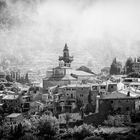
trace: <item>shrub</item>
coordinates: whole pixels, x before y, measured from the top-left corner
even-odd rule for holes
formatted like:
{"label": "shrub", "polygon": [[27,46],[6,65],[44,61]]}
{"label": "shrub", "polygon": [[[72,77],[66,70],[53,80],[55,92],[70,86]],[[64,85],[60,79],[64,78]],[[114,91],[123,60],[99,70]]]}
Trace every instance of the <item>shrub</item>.
{"label": "shrub", "polygon": [[105,139],[99,136],[90,136],[92,137],[87,137],[83,140],[103,140]]}

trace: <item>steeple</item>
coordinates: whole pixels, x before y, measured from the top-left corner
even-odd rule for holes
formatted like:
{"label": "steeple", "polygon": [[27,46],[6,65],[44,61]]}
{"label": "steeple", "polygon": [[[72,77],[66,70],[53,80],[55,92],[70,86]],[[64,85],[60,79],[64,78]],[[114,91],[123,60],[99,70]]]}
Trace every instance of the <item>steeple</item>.
{"label": "steeple", "polygon": [[63,57],[68,58],[69,56],[69,50],[67,44],[66,42],[63,50]]}
{"label": "steeple", "polygon": [[71,65],[72,60],[73,62],[73,57],[71,56],[69,56],[69,50],[66,42],[63,50],[63,56],[59,56],[59,61],[62,61],[63,59],[64,65],[65,66],[70,67]]}
{"label": "steeple", "polygon": [[69,51],[68,48],[67,44],[66,42],[63,50],[64,51]]}

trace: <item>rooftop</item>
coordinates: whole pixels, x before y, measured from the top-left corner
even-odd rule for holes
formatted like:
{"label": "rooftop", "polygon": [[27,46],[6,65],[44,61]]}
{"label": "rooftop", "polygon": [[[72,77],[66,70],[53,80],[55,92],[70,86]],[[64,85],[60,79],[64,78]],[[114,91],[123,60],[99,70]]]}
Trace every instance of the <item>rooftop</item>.
{"label": "rooftop", "polygon": [[131,82],[130,85],[140,85],[140,82]]}
{"label": "rooftop", "polygon": [[131,98],[135,98],[140,97],[140,95],[132,93],[133,92],[130,92],[130,96],[126,95],[128,94],[128,91],[124,90],[119,90],[121,91],[115,91],[110,94],[106,95],[103,95],[102,99],[120,99]]}
{"label": "rooftop", "polygon": [[95,75],[87,72],[86,72],[78,70],[72,70],[71,73],[77,76],[93,76]]}
{"label": "rooftop", "polygon": [[20,96],[18,95],[7,95],[2,98],[4,100],[14,100],[18,98]]}
{"label": "rooftop", "polygon": [[7,116],[9,118],[15,118],[23,114],[20,113],[13,113]]}
{"label": "rooftop", "polygon": [[71,84],[69,85],[62,86],[59,88],[71,87],[71,88],[74,87],[91,87],[91,85],[89,84]]}
{"label": "rooftop", "polygon": [[5,96],[5,94],[1,94],[0,92],[0,96],[3,96],[1,97]]}
{"label": "rooftop", "polygon": [[70,75],[66,75],[61,79],[64,80],[76,80],[76,78],[75,78]]}

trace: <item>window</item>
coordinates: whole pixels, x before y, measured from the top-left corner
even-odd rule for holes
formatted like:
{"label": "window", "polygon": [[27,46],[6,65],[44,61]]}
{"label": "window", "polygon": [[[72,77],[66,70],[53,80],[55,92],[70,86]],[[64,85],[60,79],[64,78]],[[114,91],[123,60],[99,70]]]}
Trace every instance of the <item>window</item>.
{"label": "window", "polygon": [[118,107],[117,111],[118,110],[120,113],[121,111],[121,107]]}
{"label": "window", "polygon": [[130,110],[129,107],[126,107],[126,111],[129,111]]}
{"label": "window", "polygon": [[105,86],[101,86],[101,89],[105,89]]}
{"label": "window", "polygon": [[73,94],[71,94],[71,98],[73,98]]}
{"label": "window", "polygon": [[80,97],[83,97],[83,94],[80,94]]}
{"label": "window", "polygon": [[93,91],[94,90],[97,90],[97,86],[92,86]]}
{"label": "window", "polygon": [[111,104],[113,104],[113,101],[111,101]]}
{"label": "window", "polygon": [[112,85],[109,87],[113,89],[113,85]]}

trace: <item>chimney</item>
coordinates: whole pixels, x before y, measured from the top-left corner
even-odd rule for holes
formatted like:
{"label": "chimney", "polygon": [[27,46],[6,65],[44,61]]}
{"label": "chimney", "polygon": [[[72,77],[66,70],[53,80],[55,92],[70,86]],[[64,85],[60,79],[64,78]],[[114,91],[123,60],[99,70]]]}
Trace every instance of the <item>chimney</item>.
{"label": "chimney", "polygon": [[95,113],[99,113],[99,103],[100,95],[97,95],[96,98],[96,108]]}

